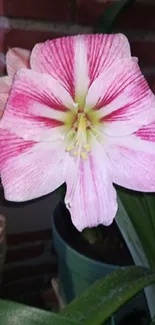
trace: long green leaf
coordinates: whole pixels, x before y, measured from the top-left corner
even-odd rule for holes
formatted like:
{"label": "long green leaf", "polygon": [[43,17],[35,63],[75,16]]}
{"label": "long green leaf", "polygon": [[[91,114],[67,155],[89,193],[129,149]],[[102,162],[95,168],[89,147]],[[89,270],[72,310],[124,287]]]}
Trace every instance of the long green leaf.
{"label": "long green leaf", "polygon": [[145,287],[155,282],[155,272],[151,271],[151,270],[139,267],[128,267],[116,271],[101,279],[96,282],[80,297],[76,299],[62,311],[60,314],[76,321],[83,321],[87,325],[100,325],[104,322],[124,304],[131,298],[135,295]]}
{"label": "long green leaf", "polygon": [[132,4],[136,1],[134,0],[123,0],[115,2],[107,7],[104,12],[103,16],[101,16],[101,17],[94,28],[95,33],[96,32],[100,32],[105,33],[110,32],[116,19],[116,17],[117,19],[124,9],[128,7],[128,5]]}
{"label": "long green leaf", "polygon": [[0,325],[81,325],[81,323],[78,323],[74,321],[55,314],[49,312],[26,306],[12,302],[1,300],[0,301]]}
{"label": "long green leaf", "polygon": [[150,266],[142,245],[138,235],[126,210],[125,209],[123,204],[119,197],[119,195],[117,199],[118,203],[118,209],[116,217],[116,222],[128,247],[129,250],[136,265],[147,267],[149,268]]}
{"label": "long green leaf", "polygon": [[[142,266],[145,267],[150,267],[147,257],[145,253],[137,232],[136,232],[131,220],[126,211],[119,197],[118,198],[118,210],[116,218],[116,222],[128,247],[129,250],[136,265]],[[151,317],[153,317],[155,313],[155,302],[154,304],[155,298],[155,285],[152,285],[152,286],[145,289],[145,292]]]}
{"label": "long green leaf", "polygon": [[129,215],[136,232],[137,232],[139,238],[142,245],[148,261],[150,267],[155,268],[155,194],[148,194],[129,191],[119,187],[117,187],[117,192],[119,196],[128,215]]}
{"label": "long green leaf", "polygon": [[150,325],[155,325],[155,318],[154,318],[151,323]]}

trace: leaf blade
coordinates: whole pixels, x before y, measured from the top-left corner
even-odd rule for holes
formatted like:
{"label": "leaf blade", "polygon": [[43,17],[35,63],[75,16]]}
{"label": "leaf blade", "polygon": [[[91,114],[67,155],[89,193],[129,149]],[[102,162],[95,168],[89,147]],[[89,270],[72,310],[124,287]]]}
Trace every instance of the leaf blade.
{"label": "leaf blade", "polygon": [[153,319],[152,320],[152,321],[150,325],[155,325],[155,318]]}
{"label": "leaf blade", "polygon": [[148,200],[150,200],[149,204],[153,206],[155,202],[151,202],[151,200],[155,201],[155,194],[152,194],[151,198],[147,193],[147,199],[145,193],[141,193],[127,190],[123,188],[116,186],[117,192],[119,196],[128,215],[129,215],[133,225],[137,233],[142,245],[148,261],[150,267],[155,268],[155,247],[154,243],[155,235],[154,229],[152,225],[152,220],[153,218],[155,223],[155,208],[152,212],[152,214],[150,217],[150,212],[151,206],[149,209],[148,204]]}
{"label": "leaf blade", "polygon": [[[136,232],[131,220],[126,211],[124,207],[122,202],[118,195],[118,210],[116,218],[116,222],[128,247],[129,250],[136,265],[142,266],[145,267],[150,267],[147,257],[145,253],[142,245],[137,232]],[[151,317],[154,316],[155,312],[155,303],[154,305],[155,297],[155,285],[151,285],[151,286],[145,289],[145,292],[149,309]]]}
{"label": "leaf blade", "polygon": [[96,282],[80,297],[76,299],[62,311],[60,314],[76,321],[81,321],[88,325],[100,325],[102,324],[125,303],[131,298],[145,287],[155,282],[155,272],[151,271],[151,270],[139,267],[128,267],[116,271],[101,279]]}
{"label": "leaf blade", "polygon": [[81,325],[81,323],[78,323],[71,320],[63,317],[56,314],[41,310],[27,306],[13,302],[10,301],[0,300],[0,324],[3,325],[56,325]]}

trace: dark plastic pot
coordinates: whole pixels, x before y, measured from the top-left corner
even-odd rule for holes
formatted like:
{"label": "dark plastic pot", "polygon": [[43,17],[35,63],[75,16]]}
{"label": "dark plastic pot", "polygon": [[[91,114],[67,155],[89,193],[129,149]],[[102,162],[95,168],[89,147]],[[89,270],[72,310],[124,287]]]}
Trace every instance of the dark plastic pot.
{"label": "dark plastic pot", "polygon": [[[58,256],[59,272],[59,277],[61,288],[62,293],[67,303],[71,302],[75,298],[80,295],[94,282],[98,279],[104,276],[117,269],[122,268],[119,266],[111,265],[100,262],[94,259],[88,257],[83,254],[79,253],[76,249],[72,248],[70,244],[70,222],[68,225],[68,218],[66,218],[66,213],[68,213],[63,203],[61,201],[56,208],[54,214],[52,222],[52,226],[54,246]],[[144,307],[147,311],[145,298],[143,294],[140,294],[122,308],[120,310],[115,317],[117,325],[123,317],[134,309],[137,308],[143,309]],[[76,242],[76,246],[78,247],[79,242]],[[67,238],[67,243],[66,241],[64,238]]]}

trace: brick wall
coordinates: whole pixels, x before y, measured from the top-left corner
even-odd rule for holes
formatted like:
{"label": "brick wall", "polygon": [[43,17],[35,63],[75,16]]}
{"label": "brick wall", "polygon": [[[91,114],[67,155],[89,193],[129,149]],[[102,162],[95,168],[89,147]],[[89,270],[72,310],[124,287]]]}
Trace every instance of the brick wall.
{"label": "brick wall", "polygon": [[50,285],[51,277],[57,273],[57,262],[56,255],[53,249],[52,240],[51,221],[53,210],[59,199],[58,195],[56,193],[52,193],[42,198],[26,203],[10,203],[4,200],[3,190],[0,190],[0,214],[4,214],[6,221],[7,245],[7,251],[4,269],[2,285],[0,287],[0,297],[8,299],[13,299],[17,301],[35,305],[41,304],[40,307],[43,307],[43,299],[41,299],[43,293]]}
{"label": "brick wall", "polygon": [[[24,1],[18,0],[0,0],[0,48],[1,74],[3,71],[2,67],[4,60],[3,53],[5,53],[8,48],[13,46],[24,47],[31,50],[36,42],[40,42],[50,38],[55,38],[60,36],[81,33],[88,33],[92,31],[92,27],[103,12],[105,8],[108,4],[106,0],[28,0]],[[128,36],[131,43],[132,51],[133,55],[138,56],[140,61],[141,66],[149,82],[151,87],[155,81],[155,73],[154,69],[155,59],[155,0],[137,0],[120,18],[115,27],[115,31],[122,31]]]}
{"label": "brick wall", "polygon": [[[62,36],[80,33],[89,33],[93,31],[93,26],[108,4],[106,0],[4,0],[0,0],[0,74],[4,73],[5,54],[8,48],[16,46],[31,49],[35,43]],[[31,220],[24,214],[25,206],[17,213],[13,206],[10,211],[6,211],[2,204],[3,213],[7,215],[8,228],[10,223],[14,221],[15,223],[12,231],[9,231],[8,240],[8,251],[4,276],[4,281],[0,292],[3,297],[10,298],[14,298],[21,301],[25,299],[30,299],[30,290],[33,295],[44,289],[49,280],[51,275],[56,272],[55,256],[52,252],[52,259],[51,256],[51,226],[49,221],[49,227],[43,227],[41,223],[39,228],[31,229]],[[141,67],[152,89],[155,91],[155,0],[151,1],[147,0],[137,0],[123,15],[116,24],[115,31],[122,31],[127,35],[130,41],[133,55],[138,56]],[[24,231],[23,226],[24,220],[29,222],[29,231]],[[16,228],[20,229],[20,225],[22,234],[17,233]],[[44,213],[45,221],[48,213]],[[13,211],[14,219],[10,218]],[[36,209],[41,209],[37,205]]]}

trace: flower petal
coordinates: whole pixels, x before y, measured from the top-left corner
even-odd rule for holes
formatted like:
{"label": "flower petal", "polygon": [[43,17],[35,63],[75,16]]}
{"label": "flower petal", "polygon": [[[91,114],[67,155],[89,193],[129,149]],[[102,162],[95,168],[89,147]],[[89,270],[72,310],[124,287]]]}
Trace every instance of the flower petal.
{"label": "flower petal", "polygon": [[79,36],[79,37],[74,38],[75,42],[75,58],[74,56],[75,64],[74,62],[75,68],[75,91],[74,95],[75,101],[76,102],[80,105],[79,106],[83,108],[85,103],[85,98],[88,91],[89,81],[88,71],[87,56],[87,50],[86,45],[83,39]]}
{"label": "flower petal", "polygon": [[9,93],[10,90],[12,85],[12,78],[7,76],[3,76],[5,77],[0,77],[0,94],[3,93]]}
{"label": "flower petal", "polygon": [[67,192],[65,200],[67,206],[71,214],[72,221],[76,228],[80,231],[87,227],[93,227],[102,224],[107,226],[111,224],[115,216],[117,209],[116,193],[111,181],[108,171],[106,163],[107,159],[105,154],[100,146],[96,144],[93,149],[93,152],[89,154],[89,159],[87,160],[80,159],[78,169],[78,173],[76,174],[77,167],[76,160],[70,162],[70,158],[68,161],[68,173],[66,173]]}
{"label": "flower petal", "polygon": [[12,201],[25,201],[37,198],[53,191],[63,183],[63,157],[65,154],[63,147],[63,143],[59,141],[48,143],[39,144],[32,141],[25,141],[4,130],[1,130],[0,137],[0,149],[1,147],[0,163],[1,177],[6,199]]}
{"label": "flower petal", "polygon": [[129,44],[126,37],[122,34],[110,35],[97,34],[95,35],[82,35],[67,37],[62,37],[62,38],[35,45],[31,55],[31,68],[37,71],[48,73],[61,82],[74,98],[77,92],[79,97],[79,92],[82,91],[82,94],[86,92],[88,86],[106,69],[113,64],[114,61],[131,57]]}
{"label": "flower petal", "polygon": [[51,139],[57,139],[58,137],[62,137],[62,127],[64,124],[65,113],[68,109],[65,105],[71,106],[74,103],[72,99],[65,89],[54,79],[50,76],[42,74],[26,69],[22,69],[17,72],[10,96],[0,126],[5,129],[9,130],[17,135],[22,137],[27,140],[42,141],[51,141]]}
{"label": "flower petal", "polygon": [[8,98],[12,83],[12,78],[7,76],[3,76],[5,77],[0,77],[0,118],[2,117]]}
{"label": "flower petal", "polygon": [[138,130],[135,134],[137,137],[143,140],[148,141],[154,145],[155,143],[155,121],[151,123],[145,126],[144,126]]}
{"label": "flower petal", "polygon": [[8,98],[8,94],[6,93],[1,93],[0,96],[0,119],[2,117],[4,110],[5,109]]}
{"label": "flower petal", "polygon": [[123,135],[130,134],[136,130],[141,126],[149,123],[155,115],[155,98],[142,74],[136,61],[132,59],[128,60],[126,59],[118,63],[118,62],[114,65],[95,81],[90,88],[86,100],[86,104],[85,111],[89,111],[90,107],[99,112],[100,120],[103,123],[104,127],[103,131],[109,135]]}
{"label": "flower petal", "polygon": [[106,143],[106,151],[109,158],[109,167],[111,168],[112,178],[113,182],[117,184],[126,188],[138,191],[153,192],[155,191],[155,122],[147,127],[142,128],[133,135],[127,136],[123,138],[115,138],[109,137]]}
{"label": "flower petal", "polygon": [[6,64],[7,72],[9,76],[13,77],[18,70],[25,67],[26,68],[30,68],[29,59],[30,61],[30,51],[25,49],[17,48],[11,48],[13,49],[9,49],[6,55]]}

